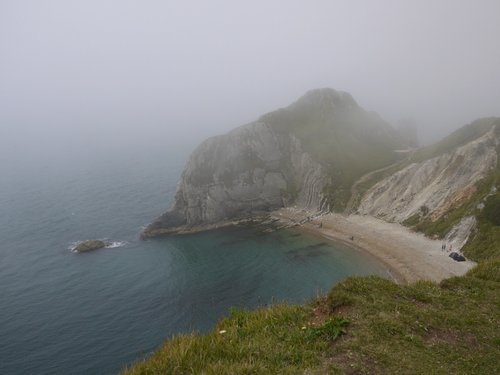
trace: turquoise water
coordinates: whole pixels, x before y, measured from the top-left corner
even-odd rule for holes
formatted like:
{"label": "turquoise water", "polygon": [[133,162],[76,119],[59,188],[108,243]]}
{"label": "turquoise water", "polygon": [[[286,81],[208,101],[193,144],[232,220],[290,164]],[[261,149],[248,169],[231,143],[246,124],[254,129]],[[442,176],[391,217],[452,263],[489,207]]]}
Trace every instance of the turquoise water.
{"label": "turquoise water", "polygon": [[[166,339],[175,334],[192,330],[207,331],[231,306],[253,307],[279,301],[302,302],[328,290],[336,282],[352,274],[387,274],[381,265],[363,258],[363,254],[303,233],[283,231],[265,234],[251,228],[229,229],[182,237],[173,237],[142,241],[138,238],[141,228],[164,210],[170,202],[189,148],[144,153],[139,151],[121,155],[96,155],[92,158],[65,158],[37,160],[25,164],[13,162],[1,164],[0,213],[0,374],[113,374],[134,361],[152,352]],[[85,254],[73,254],[70,249],[74,242],[91,238],[108,238],[121,246]]]}

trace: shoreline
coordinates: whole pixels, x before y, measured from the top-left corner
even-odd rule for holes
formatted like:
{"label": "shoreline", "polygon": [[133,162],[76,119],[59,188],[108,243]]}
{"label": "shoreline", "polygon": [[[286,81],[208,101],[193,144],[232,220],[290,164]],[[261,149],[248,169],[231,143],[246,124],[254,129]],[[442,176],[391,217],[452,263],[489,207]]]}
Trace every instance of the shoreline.
{"label": "shoreline", "polygon": [[164,236],[187,235],[194,234],[202,232],[215,230],[235,226],[253,224],[253,223],[268,224],[270,216],[268,212],[262,212],[250,217],[244,217],[225,220],[213,223],[195,225],[193,226],[183,225],[175,227],[165,227],[154,228],[152,227],[154,223],[150,224],[143,229],[139,235],[141,240],[146,240]]}
{"label": "shoreline", "polygon": [[278,219],[284,224],[335,241],[362,251],[374,257],[384,265],[397,283],[410,283],[420,280],[429,280],[437,282],[450,277],[463,275],[477,264],[468,260],[464,262],[456,262],[448,256],[450,252],[441,250],[442,241],[430,239],[419,233],[414,232],[399,224],[390,223],[368,216],[353,215],[347,216],[332,213],[316,215],[303,209],[289,208],[284,208],[271,213],[272,218]]}
{"label": "shoreline", "polygon": [[317,230],[313,226],[307,225],[303,225],[305,226],[300,226],[290,229],[303,231],[307,233],[312,235],[321,237],[325,239],[334,243],[339,243],[346,247],[358,252],[362,253],[365,257],[372,258],[369,260],[380,264],[384,267],[391,280],[398,284],[404,284],[408,282],[403,275],[393,266],[370,251],[364,248],[355,242],[348,239],[342,238],[326,233]]}
{"label": "shoreline", "polygon": [[[233,226],[253,224],[268,226],[264,231],[273,231],[287,228],[304,231],[344,245],[362,252],[373,258],[384,266],[393,281],[400,284],[407,284],[422,280],[428,280],[439,282],[444,279],[455,276],[462,276],[477,264],[472,261],[457,262],[449,257],[449,251],[440,249],[444,240],[433,240],[396,223],[389,223],[371,216],[349,215],[334,213],[319,213],[296,207],[288,207],[251,217],[234,219],[216,223],[190,227],[184,226],[172,228],[146,229],[141,234],[141,239],[145,240],[166,235],[186,235]],[[454,246],[455,251],[460,250]]]}

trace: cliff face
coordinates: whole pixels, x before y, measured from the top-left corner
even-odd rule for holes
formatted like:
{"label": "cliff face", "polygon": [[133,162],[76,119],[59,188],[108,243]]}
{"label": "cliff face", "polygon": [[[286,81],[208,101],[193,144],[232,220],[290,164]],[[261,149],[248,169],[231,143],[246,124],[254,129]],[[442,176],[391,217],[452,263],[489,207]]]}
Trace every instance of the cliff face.
{"label": "cliff face", "polygon": [[191,155],[179,182],[173,207],[149,226],[143,233],[143,237],[179,232],[194,227],[201,227],[227,220],[251,216],[256,213],[290,205],[296,205],[315,210],[329,210],[342,189],[348,189],[350,181],[343,175],[349,164],[352,168],[349,178],[353,179],[359,174],[370,168],[374,160],[371,155],[377,155],[374,166],[390,163],[393,157],[392,149],[399,144],[396,132],[376,115],[364,111],[349,94],[329,89],[319,89],[310,92],[288,107],[262,116],[258,121],[239,127],[224,135],[213,137],[203,142]]}
{"label": "cliff face", "polygon": [[450,210],[468,201],[471,196],[476,192],[478,182],[490,174],[497,164],[497,148],[500,142],[496,125],[499,120],[492,120],[487,132],[463,145],[435,157],[411,164],[374,185],[363,197],[358,208],[358,213],[377,217],[387,221],[402,222],[416,214],[428,217],[433,221],[438,219]]}
{"label": "cliff face", "polygon": [[257,121],[237,128],[226,134],[207,139],[192,153],[180,179],[172,208],[145,229],[143,238],[164,234],[189,232],[210,228],[235,219],[248,218],[263,212],[294,205],[311,210],[326,212],[343,210],[352,193],[351,187],[370,171],[390,170],[397,166],[402,169],[378,182],[361,197],[357,213],[374,216],[392,222],[403,222],[417,216],[434,221],[467,201],[475,194],[478,182],[490,174],[497,164],[497,154],[500,142],[500,120],[495,118],[479,120],[458,130],[437,144],[411,152],[409,157],[393,152],[406,144],[397,132],[377,116],[362,109],[349,94],[329,89],[312,90],[290,106],[264,115]]}
{"label": "cliff face", "polygon": [[[177,191],[173,211],[183,218],[174,225],[194,225],[215,223],[219,221],[249,215],[253,213],[283,206],[292,202],[298,202],[304,206],[313,208],[320,207],[322,198],[321,189],[324,184],[325,173],[322,167],[301,149],[300,142],[292,135],[285,136],[276,134],[270,126],[262,122],[256,122],[231,131],[226,135],[212,138],[202,143],[191,156],[183,173]],[[173,212],[169,212],[161,218],[168,220]]]}

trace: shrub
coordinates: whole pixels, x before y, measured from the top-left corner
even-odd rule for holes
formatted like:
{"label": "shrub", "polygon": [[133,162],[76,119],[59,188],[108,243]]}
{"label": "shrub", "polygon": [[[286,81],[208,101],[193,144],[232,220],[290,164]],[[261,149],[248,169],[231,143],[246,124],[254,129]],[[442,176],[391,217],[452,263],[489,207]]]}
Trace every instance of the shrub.
{"label": "shrub", "polygon": [[494,225],[499,226],[500,224],[500,197],[499,193],[494,195],[489,197],[488,198],[485,203],[485,206],[482,213],[487,220]]}

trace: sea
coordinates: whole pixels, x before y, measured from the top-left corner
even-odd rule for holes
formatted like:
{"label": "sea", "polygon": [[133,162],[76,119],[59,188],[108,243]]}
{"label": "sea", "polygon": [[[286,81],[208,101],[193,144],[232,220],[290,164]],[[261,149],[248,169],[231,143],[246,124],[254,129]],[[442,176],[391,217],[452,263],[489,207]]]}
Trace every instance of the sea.
{"label": "sea", "polygon": [[[142,228],[167,209],[173,200],[176,185],[193,144],[166,143],[160,147],[116,147],[106,150],[67,149],[60,152],[23,155],[22,149],[0,160],[0,375],[37,374],[116,374],[136,361],[146,358],[172,336],[194,331],[207,332],[232,308],[252,309],[279,302],[302,303],[328,292],[332,286],[351,275],[389,275],[384,266],[361,252],[304,232],[287,230],[265,233],[253,227],[230,228],[185,236],[166,237],[143,241],[138,238]],[[87,239],[106,239],[113,244],[107,248],[82,254],[71,251],[78,242]]]}

